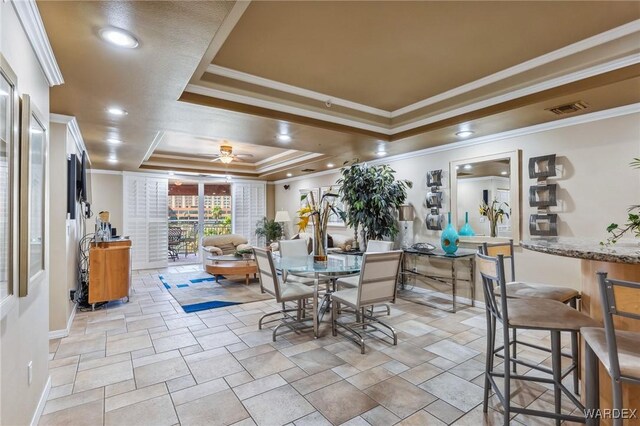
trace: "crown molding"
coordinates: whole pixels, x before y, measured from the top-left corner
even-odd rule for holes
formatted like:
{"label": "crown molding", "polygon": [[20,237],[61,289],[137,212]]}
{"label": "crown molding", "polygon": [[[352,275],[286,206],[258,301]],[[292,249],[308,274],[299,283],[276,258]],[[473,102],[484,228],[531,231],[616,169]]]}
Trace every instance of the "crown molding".
{"label": "crown molding", "polygon": [[152,142],[146,152],[139,166],[148,161],[151,156],[164,137],[165,133],[164,131],[161,131],[157,132]]}
{"label": "crown molding", "polygon": [[392,118],[391,112],[340,98],[280,82],[220,66],[212,64],[207,67],[207,73],[221,76],[263,87],[319,101],[323,103],[328,102],[332,104],[374,115],[380,116],[388,119]]}
{"label": "crown molding", "polygon": [[52,49],[38,9],[35,0],[12,0],[11,2],[19,18],[36,56],[46,77],[50,87],[63,84],[64,80]]}
{"label": "crown molding", "polygon": [[277,102],[261,99],[239,94],[211,88],[199,85],[189,84],[185,89],[186,92],[225,100],[253,106],[282,112],[347,126],[351,127],[383,134],[390,135],[390,131],[388,127],[381,127],[364,123],[359,121],[317,112]]}
{"label": "crown molding", "polygon": [[88,150],[87,150],[80,130],[77,122],[76,117],[66,115],[51,113],[49,117],[50,122],[62,124],[66,125],[74,141],[79,152],[86,152],[87,159],[91,162]]}
{"label": "crown molding", "polygon": [[[632,104],[573,117],[563,119],[499,133],[451,143],[443,145],[368,161],[365,162],[372,165],[383,164],[387,164],[390,162],[413,158],[436,153],[493,142],[505,139],[518,137],[587,123],[633,114],[640,113],[640,103]],[[332,169],[300,176],[293,177],[274,181],[275,184],[287,183],[316,177],[333,173],[338,173],[340,169]]]}
{"label": "crown molding", "polygon": [[317,153],[308,153],[308,154],[288,160],[275,164],[256,169],[256,172],[262,174],[265,172],[271,171],[279,168],[284,167],[291,165],[297,164],[297,163],[309,161],[317,158],[325,156],[325,154]]}
{"label": "crown molding", "polygon": [[123,173],[124,172],[115,170],[97,169],[90,169],[87,171],[91,174],[93,174],[100,175],[98,174],[109,175],[122,175]]}
{"label": "crown molding", "polygon": [[287,150],[282,152],[271,156],[251,164],[255,165],[253,166],[260,166],[260,165],[268,163],[282,157],[293,154],[299,152],[298,150],[289,149]]}

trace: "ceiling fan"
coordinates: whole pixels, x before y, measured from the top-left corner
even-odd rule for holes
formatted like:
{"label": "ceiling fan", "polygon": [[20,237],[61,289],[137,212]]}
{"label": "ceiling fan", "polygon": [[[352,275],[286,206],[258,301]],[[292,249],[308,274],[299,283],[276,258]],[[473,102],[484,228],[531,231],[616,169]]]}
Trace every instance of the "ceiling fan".
{"label": "ceiling fan", "polygon": [[213,156],[212,162],[219,161],[225,164],[229,164],[233,161],[241,162],[246,161],[251,158],[253,158],[253,154],[233,154],[233,148],[229,145],[221,145],[220,148],[220,153]]}

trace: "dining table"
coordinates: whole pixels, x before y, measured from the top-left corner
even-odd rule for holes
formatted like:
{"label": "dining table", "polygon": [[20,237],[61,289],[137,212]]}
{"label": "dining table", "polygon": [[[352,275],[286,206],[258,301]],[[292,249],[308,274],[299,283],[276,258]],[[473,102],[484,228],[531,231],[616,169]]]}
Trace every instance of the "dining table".
{"label": "dining table", "polygon": [[320,304],[315,308],[316,316],[313,320],[314,336],[317,339],[319,335],[319,323],[325,313],[331,306],[330,294],[335,288],[328,288],[321,301],[318,296],[320,280],[326,278],[330,279],[335,287],[335,280],[340,277],[357,274],[361,271],[363,256],[336,254],[330,254],[326,262],[321,262],[315,261],[313,255],[305,256],[293,256],[282,257],[274,255],[274,266],[277,271],[284,274],[291,274],[306,277],[312,277],[314,280],[314,302],[320,300]]}

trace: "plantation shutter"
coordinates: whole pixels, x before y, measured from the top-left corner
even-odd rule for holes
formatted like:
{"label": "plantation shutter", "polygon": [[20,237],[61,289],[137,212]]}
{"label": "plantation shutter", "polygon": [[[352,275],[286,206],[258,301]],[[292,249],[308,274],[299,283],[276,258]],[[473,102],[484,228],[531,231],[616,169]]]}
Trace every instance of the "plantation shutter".
{"label": "plantation shutter", "polygon": [[266,187],[264,183],[234,183],[232,187],[233,191],[232,201],[233,205],[233,211],[232,215],[233,221],[233,233],[241,235],[245,237],[249,240],[249,244],[255,246],[259,244],[264,244],[264,240],[259,242],[255,234],[256,222],[266,216]]}
{"label": "plantation shutter", "polygon": [[132,269],[144,269],[166,267],[168,254],[168,180],[163,178],[152,178],[134,175],[124,175],[124,235],[128,235],[132,242]]}

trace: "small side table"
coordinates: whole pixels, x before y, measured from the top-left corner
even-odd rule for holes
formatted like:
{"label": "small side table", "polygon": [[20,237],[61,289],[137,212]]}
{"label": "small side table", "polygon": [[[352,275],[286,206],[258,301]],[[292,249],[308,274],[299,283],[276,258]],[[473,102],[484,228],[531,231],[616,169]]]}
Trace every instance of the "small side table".
{"label": "small side table", "polygon": [[[420,280],[424,283],[435,282],[450,285],[452,289],[452,308],[451,312],[455,313],[457,309],[457,287],[459,282],[469,283],[471,296],[471,306],[475,307],[475,257],[476,251],[468,249],[460,249],[454,254],[446,254],[441,248],[428,253],[411,249],[404,249],[405,254],[401,270],[401,285],[404,290],[407,275]],[[429,259],[436,259],[450,262],[451,275],[445,275],[418,271],[417,267],[407,268],[407,259],[414,256],[417,256]],[[468,264],[469,270],[469,274],[468,278],[459,278],[457,268],[460,262]]]}

